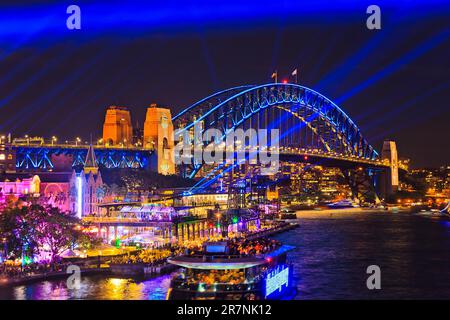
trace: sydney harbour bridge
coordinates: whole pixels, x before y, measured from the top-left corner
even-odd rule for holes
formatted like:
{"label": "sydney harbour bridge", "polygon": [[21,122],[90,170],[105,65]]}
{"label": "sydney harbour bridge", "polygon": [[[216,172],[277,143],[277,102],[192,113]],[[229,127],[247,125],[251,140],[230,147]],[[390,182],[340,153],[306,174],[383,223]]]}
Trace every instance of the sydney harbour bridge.
{"label": "sydney harbour bridge", "polygon": [[[195,140],[192,131],[199,127],[202,134],[209,129],[217,129],[223,133],[219,140],[225,141],[227,134],[237,129],[247,130],[252,129],[279,129],[279,134],[276,150],[268,149],[273,153],[277,153],[280,161],[308,163],[328,167],[340,168],[356,197],[368,190],[378,195],[384,196],[395,188],[398,172],[396,148],[391,148],[392,144],[386,143],[380,155],[368,141],[359,128],[345,112],[331,100],[320,93],[302,85],[279,83],[271,83],[263,85],[247,85],[232,88],[215,93],[193,104],[171,118],[170,111],[153,112],[151,127],[152,134],[145,134],[139,143],[131,144],[131,138],[105,139],[105,128],[103,141],[94,146],[97,160],[100,166],[108,168],[137,168],[155,170],[162,173],[177,173],[190,178],[202,177],[196,185],[200,189],[228,171],[234,172],[243,163],[232,162],[210,165],[195,160],[176,166],[173,161],[175,144],[182,136]],[[22,140],[10,141],[9,147],[14,153],[15,166],[17,171],[52,170],[55,165],[53,159],[69,157],[72,166],[82,165],[88,146],[75,143],[39,143],[35,144]],[[249,170],[248,174],[259,174],[258,170],[254,171]],[[252,164],[252,170],[258,167],[258,163]],[[210,142],[202,142],[206,148]],[[244,144],[249,142],[244,139]]]}

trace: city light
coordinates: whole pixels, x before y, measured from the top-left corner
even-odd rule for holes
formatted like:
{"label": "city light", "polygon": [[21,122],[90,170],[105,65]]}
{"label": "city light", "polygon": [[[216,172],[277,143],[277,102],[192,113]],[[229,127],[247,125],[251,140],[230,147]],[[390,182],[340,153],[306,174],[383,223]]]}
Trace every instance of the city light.
{"label": "city light", "polygon": [[[449,85],[445,42],[449,37],[446,1],[414,2],[405,9],[392,0],[371,4],[317,0],[277,2],[262,0],[185,3],[103,3],[93,0],[62,5],[46,4],[25,5],[7,4],[0,11],[0,38],[2,62],[0,118],[0,300],[103,300],[139,300],[164,299],[188,302],[160,304],[178,311],[158,310],[167,316],[206,318],[222,310],[208,309],[208,300],[241,301],[225,305],[232,315],[263,317],[275,300],[445,299],[449,295],[446,273],[450,266],[450,180],[447,94]],[[269,314],[281,319],[281,308],[272,308]],[[204,300],[205,306],[192,306],[191,300]]]}
{"label": "city light", "polygon": [[76,178],[77,186],[77,216],[80,220],[82,218],[83,208],[82,203],[83,205],[83,195],[82,182],[82,178],[81,176],[77,176]]}

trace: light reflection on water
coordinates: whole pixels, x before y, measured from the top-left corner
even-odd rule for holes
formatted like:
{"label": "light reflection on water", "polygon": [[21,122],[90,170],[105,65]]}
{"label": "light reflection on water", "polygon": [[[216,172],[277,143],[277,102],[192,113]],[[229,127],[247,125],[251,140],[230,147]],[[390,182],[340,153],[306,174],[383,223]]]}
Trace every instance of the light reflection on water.
{"label": "light reflection on water", "polygon": [[[274,236],[284,243],[297,247],[288,256],[294,265],[294,280],[298,289],[297,299],[450,299],[450,223],[444,219],[402,213],[370,212],[336,212],[330,213],[318,212],[316,213],[301,213],[299,221],[299,228]],[[80,290],[67,290],[65,280],[44,281],[18,287],[0,289],[0,299],[115,299],[119,300],[140,299],[164,300],[170,284],[171,275],[166,275],[158,278],[142,281],[101,276],[82,277]],[[366,287],[366,267],[372,264],[380,265],[381,271],[381,283],[382,289],[369,291]]]}
{"label": "light reflection on water", "polygon": [[81,299],[110,300],[165,300],[172,275],[164,275],[164,276],[142,281],[137,281],[133,279],[98,276],[82,276],[81,280],[80,289],[76,290],[67,289],[66,281],[64,279],[38,282],[31,284],[9,288],[3,288],[0,292],[0,299],[35,300],[58,300]]}

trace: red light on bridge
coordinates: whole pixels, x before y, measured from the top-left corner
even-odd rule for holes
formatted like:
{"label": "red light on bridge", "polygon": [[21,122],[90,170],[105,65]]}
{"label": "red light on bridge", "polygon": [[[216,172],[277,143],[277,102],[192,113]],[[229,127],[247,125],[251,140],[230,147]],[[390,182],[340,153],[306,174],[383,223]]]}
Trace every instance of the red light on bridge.
{"label": "red light on bridge", "polygon": [[288,82],[289,81],[285,79],[283,80],[282,81],[283,84],[287,84]]}
{"label": "red light on bridge", "polygon": [[308,160],[308,156],[305,155],[304,158],[304,160]]}

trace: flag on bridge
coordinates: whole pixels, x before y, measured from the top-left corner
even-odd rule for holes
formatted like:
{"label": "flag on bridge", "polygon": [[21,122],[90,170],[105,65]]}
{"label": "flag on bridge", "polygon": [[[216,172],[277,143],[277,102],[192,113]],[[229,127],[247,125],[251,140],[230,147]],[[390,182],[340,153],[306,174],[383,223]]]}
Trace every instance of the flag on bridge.
{"label": "flag on bridge", "polygon": [[274,79],[275,79],[275,83],[277,83],[277,75],[278,77],[277,71],[276,71],[272,73],[271,78]]}
{"label": "flag on bridge", "polygon": [[296,69],[292,71],[291,75],[294,77],[295,77],[295,83],[298,84],[298,70],[296,67]]}

